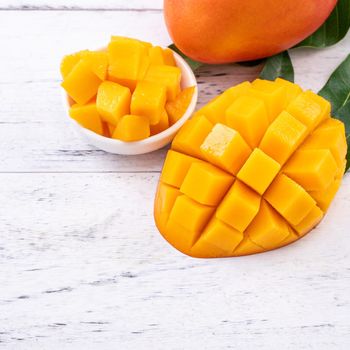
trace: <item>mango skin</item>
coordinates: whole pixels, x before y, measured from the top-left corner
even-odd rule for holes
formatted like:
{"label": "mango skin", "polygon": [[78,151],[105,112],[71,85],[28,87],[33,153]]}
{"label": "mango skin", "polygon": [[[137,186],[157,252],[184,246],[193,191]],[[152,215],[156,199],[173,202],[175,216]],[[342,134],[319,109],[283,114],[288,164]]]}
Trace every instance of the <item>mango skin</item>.
{"label": "mango skin", "polygon": [[197,61],[213,64],[253,60],[270,56],[283,51],[295,45],[316,31],[328,17],[336,4],[337,0],[243,0],[164,0],[164,12],[165,20],[170,36],[178,48],[189,57]]}

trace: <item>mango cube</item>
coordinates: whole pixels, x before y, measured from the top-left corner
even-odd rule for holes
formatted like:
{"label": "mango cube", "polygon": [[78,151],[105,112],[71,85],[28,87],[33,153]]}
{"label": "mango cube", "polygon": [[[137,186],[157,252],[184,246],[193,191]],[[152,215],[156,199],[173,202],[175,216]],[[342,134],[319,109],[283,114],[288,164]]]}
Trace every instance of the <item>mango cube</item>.
{"label": "mango cube", "polygon": [[202,153],[207,160],[226,171],[232,174],[236,175],[247,159],[252,151],[238,132],[222,124],[216,124],[200,146]]}
{"label": "mango cube", "polygon": [[263,101],[254,97],[248,96],[241,96],[236,99],[230,107],[226,109],[225,116],[227,125],[236,130],[241,134],[251,148],[257,147],[269,124],[265,105]]}
{"label": "mango cube", "polygon": [[163,65],[165,64],[164,59],[163,50],[161,47],[157,46],[152,46],[154,47],[150,47],[148,53],[150,60],[150,64],[153,65]]}
{"label": "mango cube", "polygon": [[302,123],[311,131],[325,119],[329,117],[331,108],[330,103],[325,99],[309,90],[304,92],[299,95],[287,106],[286,111],[288,112]]}
{"label": "mango cube", "polygon": [[280,174],[273,182],[266,192],[264,197],[271,206],[292,225],[298,225],[303,220],[316,204],[315,200],[299,185],[284,174]]}
{"label": "mango cube", "polygon": [[246,232],[250,239],[256,244],[261,247],[265,249],[273,249],[276,243],[278,244],[283,241],[288,237],[290,233],[288,225],[274,210],[269,204],[264,201],[262,201],[259,212],[256,216],[251,224],[248,228]]}
{"label": "mango cube", "polygon": [[60,66],[60,70],[62,78],[65,79],[67,76],[81,59],[85,51],[86,52],[88,51],[86,50],[84,51],[80,51],[73,54],[67,55],[63,58]]}
{"label": "mango cube", "polygon": [[172,66],[176,66],[176,63],[174,57],[172,49],[166,48],[164,49],[163,50],[163,56],[164,64],[167,65]]}
{"label": "mango cube", "polygon": [[150,128],[148,119],[142,116],[132,115],[124,115],[120,120],[117,125],[113,133],[112,138],[117,139],[128,142],[137,141],[144,139],[150,136]]}
{"label": "mango cube", "polygon": [[171,66],[163,65],[150,65],[145,75],[144,80],[155,83],[163,85],[166,87],[167,100],[171,101],[175,99],[180,90],[181,71],[180,68]]}
{"label": "mango cube", "polygon": [[307,136],[307,128],[300,122],[287,112],[283,111],[270,125],[265,134],[259,146],[260,149],[275,160],[282,166]]}
{"label": "mango cube", "polygon": [[172,143],[172,149],[179,151],[198,158],[204,158],[200,148],[203,142],[207,136],[210,132],[213,126],[208,119],[203,116],[196,116],[186,122],[175,137]]}
{"label": "mango cube", "polygon": [[338,167],[342,167],[345,157],[347,153],[347,145],[345,135],[345,129],[344,124],[340,121],[332,118],[328,118],[310,135],[302,145],[302,149],[329,149],[331,152],[338,166]]}
{"label": "mango cube", "polygon": [[253,189],[261,195],[263,194],[276,176],[280,170],[280,165],[274,160],[267,155],[262,151],[256,147],[250,156],[238,173],[236,177]]}
{"label": "mango cube", "polygon": [[96,104],[94,103],[90,103],[85,105],[80,105],[76,104],[71,107],[69,111],[70,117],[77,121],[81,126],[94,132],[101,135],[103,134],[103,128],[101,119],[97,111]]}
{"label": "mango cube", "polygon": [[169,128],[169,120],[168,115],[165,108],[161,114],[161,115],[160,119],[157,124],[151,125],[150,126],[151,135],[155,135]]}
{"label": "mango cube", "polygon": [[188,156],[182,153],[176,152],[170,149],[165,160],[162,172],[161,178],[162,182],[175,187],[180,188],[184,179],[187,174],[192,163],[196,162],[200,162],[198,159]]}
{"label": "mango cube", "polygon": [[302,221],[297,225],[293,226],[294,230],[298,233],[298,235],[302,236],[304,235],[317,225],[322,219],[324,214],[323,213],[321,209],[320,209],[316,204],[312,209]]}
{"label": "mango cube", "polygon": [[139,77],[139,73],[143,57],[147,55],[147,49],[143,43],[136,40],[132,40],[125,38],[119,38],[121,39],[111,41],[108,47],[108,54],[109,60],[108,75],[110,80],[125,86],[132,90],[134,90]]}
{"label": "mango cube", "polygon": [[108,63],[109,63],[108,59],[108,55],[107,52],[97,51],[95,52],[91,51],[87,51],[82,53],[82,60],[86,62],[90,67],[93,72],[102,80],[105,80],[107,76]]}
{"label": "mango cube", "polygon": [[102,118],[107,122],[113,125],[117,125],[120,118],[130,112],[129,108],[130,104],[131,96],[130,90],[128,88],[113,82],[105,81],[99,86],[97,96],[96,103],[97,109]]}
{"label": "mango cube", "polygon": [[213,213],[214,208],[200,204],[184,195],[178,196],[172,209],[169,218],[185,228],[187,230],[191,232],[200,232],[205,226],[208,222]]}
{"label": "mango cube", "polygon": [[169,121],[170,125],[172,125],[176,123],[185,113],[189,106],[192,100],[193,95],[195,91],[195,87],[193,86],[194,87],[189,87],[182,90],[173,101],[168,101],[165,106],[167,112],[169,117]]}
{"label": "mango cube", "polygon": [[194,249],[203,241],[207,244],[214,246],[224,252],[232,253],[239,244],[243,239],[243,233],[242,233],[227,225],[221,221],[215,218],[214,217],[206,227],[202,234]]}
{"label": "mango cube", "polygon": [[[175,248],[190,256],[204,258],[239,256],[259,253],[278,248],[294,242],[312,230],[323,218],[340,185],[346,166],[347,145],[344,124],[329,115],[329,102],[309,91],[303,92],[300,86],[279,78],[274,81],[257,80],[252,83],[245,82],[229,89],[196,112],[192,118],[186,122],[174,139],[164,165],[156,198],[154,214],[159,231]],[[164,190],[161,184],[173,189]],[[163,204],[165,196],[167,205]]]}
{"label": "mango cube", "polygon": [[212,100],[206,105],[197,111],[194,115],[203,115],[207,117],[213,124],[217,123],[221,123],[226,124],[225,114],[228,107],[233,103],[236,98],[245,94],[251,86],[249,82],[245,82],[230,88]]}
{"label": "mango cube", "polygon": [[337,170],[337,165],[331,153],[328,149],[318,149],[316,150],[300,150],[296,152],[288,162],[284,168],[284,173],[303,187],[307,191],[318,191],[326,189],[334,181]]}
{"label": "mango cube", "polygon": [[160,120],[164,110],[166,99],[166,91],[165,87],[157,83],[150,82],[146,81],[140,81],[137,85],[135,90],[132,95],[131,103],[130,110],[131,108],[131,113],[144,116],[148,118],[151,125],[157,124]]}
{"label": "mango cube", "polygon": [[301,87],[287,80],[280,78],[276,78],[275,83],[277,85],[285,88],[285,107],[287,107],[291,101],[293,101],[302,91]]}
{"label": "mango cube", "polygon": [[212,165],[202,162],[193,162],[190,167],[182,183],[180,191],[189,197],[202,204],[213,206],[218,204],[235,179],[230,175]]}
{"label": "mango cube", "polygon": [[339,188],[341,183],[341,179],[337,179],[329,185],[326,189],[318,191],[310,191],[308,192],[311,197],[316,201],[318,206],[324,211],[328,211],[327,210],[331,203]]}
{"label": "mango cube", "polygon": [[247,95],[263,100],[265,104],[267,111],[267,115],[270,122],[271,122],[280,114],[283,109],[285,105],[286,96],[285,89],[286,88],[271,81],[256,79],[252,84],[252,88],[247,91]]}
{"label": "mango cube", "polygon": [[97,93],[99,87],[102,81],[90,68],[88,64],[82,60],[80,60],[62,82],[61,86],[65,89],[67,93],[76,103],[80,104],[84,104],[91,100]]}
{"label": "mango cube", "polygon": [[237,179],[218,207],[216,213],[216,217],[237,230],[241,232],[244,232],[259,211],[261,198],[257,193],[238,180]]}

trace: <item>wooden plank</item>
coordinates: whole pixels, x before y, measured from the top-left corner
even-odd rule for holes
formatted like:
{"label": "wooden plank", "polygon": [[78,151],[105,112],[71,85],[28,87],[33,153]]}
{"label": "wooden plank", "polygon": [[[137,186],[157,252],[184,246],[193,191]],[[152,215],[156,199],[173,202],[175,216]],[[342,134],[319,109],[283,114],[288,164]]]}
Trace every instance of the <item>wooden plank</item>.
{"label": "wooden plank", "polygon": [[190,259],[173,250],[158,234],[152,219],[153,199],[158,174],[0,174],[0,345],[10,349],[94,349],[98,348],[139,349],[209,349],[234,347],[248,349],[346,349],[350,343],[349,262],[350,249],[348,235],[350,203],[350,177],[346,176],[339,193],[324,221],[310,234],[296,244],[261,255],[240,258],[216,260]]}
{"label": "wooden plank", "polygon": [[145,11],[146,10],[161,10],[164,2],[161,0],[144,1],[136,0],[101,0],[97,1],[93,0],[57,0],[53,1],[43,0],[2,0],[0,4],[0,10],[130,10],[128,9]]}

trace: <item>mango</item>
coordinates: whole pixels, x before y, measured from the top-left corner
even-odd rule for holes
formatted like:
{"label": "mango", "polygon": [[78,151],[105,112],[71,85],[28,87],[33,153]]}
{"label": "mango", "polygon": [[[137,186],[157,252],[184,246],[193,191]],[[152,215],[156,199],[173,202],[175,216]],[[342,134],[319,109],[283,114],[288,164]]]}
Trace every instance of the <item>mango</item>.
{"label": "mango", "polygon": [[166,99],[166,90],[165,86],[157,83],[145,81],[138,82],[134,92],[133,91],[130,108],[132,114],[141,115],[148,118],[151,125],[155,125],[159,122],[164,111]]}
{"label": "mango", "polygon": [[[61,63],[60,69],[63,80],[62,85],[67,94],[71,117],[77,121],[81,126],[108,138],[115,138],[125,141],[137,141],[160,133],[164,131],[184,116],[193,98],[195,87],[181,88],[181,70],[177,66],[173,51],[168,48],[162,48],[140,40],[119,36],[112,36],[107,48],[102,50],[96,51],[83,50],[64,57]],[[140,127],[140,131],[131,131],[132,127]]]}
{"label": "mango", "polygon": [[115,126],[117,125],[120,118],[125,115],[129,113],[130,107],[131,94],[128,88],[113,82],[105,81],[99,86],[98,91],[96,102],[97,109],[103,119],[107,122]]}
{"label": "mango", "polygon": [[165,107],[168,114],[169,120],[169,124],[172,125],[176,123],[185,113],[191,102],[193,95],[195,91],[195,87],[189,87],[184,89],[176,96],[175,100],[169,101],[166,103]]}
{"label": "mango", "polygon": [[343,123],[331,117],[329,102],[310,91],[304,91],[297,85],[279,78],[272,82],[259,79],[251,83],[243,83],[229,89],[196,112],[192,118],[186,122],[174,139],[165,161],[158,185],[154,209],[155,222],[162,236],[178,250],[190,256],[205,258],[240,256],[264,252],[290,244],[306,235],[322,220],[340,185],[345,168],[347,147]]}
{"label": "mango", "polygon": [[128,142],[137,141],[144,139],[150,136],[150,130],[149,123],[148,119],[142,116],[132,115],[124,115],[120,120],[117,125],[113,133],[112,138],[117,139]]}
{"label": "mango", "polygon": [[71,107],[69,111],[70,117],[78,122],[81,126],[94,132],[98,134],[103,134],[103,128],[102,121],[96,107],[96,103],[93,102],[85,105],[81,105],[75,104]]}
{"label": "mango", "polygon": [[336,0],[264,0],[222,0],[216,4],[210,0],[164,0],[164,15],[169,34],[176,45],[184,54],[197,61],[214,64],[245,61],[268,57],[292,47],[307,37],[318,29],[330,14],[337,2]]}

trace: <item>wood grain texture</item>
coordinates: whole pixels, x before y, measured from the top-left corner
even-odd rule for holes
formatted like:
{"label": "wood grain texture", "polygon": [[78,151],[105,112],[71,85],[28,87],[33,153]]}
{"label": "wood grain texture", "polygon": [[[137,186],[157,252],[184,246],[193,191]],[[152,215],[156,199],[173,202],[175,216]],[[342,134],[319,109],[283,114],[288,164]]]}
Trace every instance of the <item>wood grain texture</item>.
{"label": "wood grain texture", "polygon": [[0,179],[1,232],[0,271],[0,339],[5,348],[14,349],[227,349],[347,349],[350,343],[349,313],[350,309],[350,277],[348,231],[350,220],[344,213],[350,211],[350,176],[346,177],[343,185],[325,220],[313,232],[297,243],[279,250],[255,256],[231,259],[209,260],[190,259],[173,250],[156,231],[152,218],[152,202],[158,174],[1,174]]}
{"label": "wood grain texture", "polygon": [[[203,260],[188,258],[173,250],[162,238],[154,226],[152,214],[154,192],[166,149],[148,155],[132,157],[110,155],[86,145],[73,131],[62,109],[59,70],[59,61],[64,54],[86,48],[95,49],[107,42],[110,34],[129,35],[163,45],[170,44],[160,9],[162,1],[119,0],[87,1],[1,0],[0,5],[0,158],[0,348],[13,350],[44,349],[133,349],[261,349],[272,350],[289,349],[346,350],[350,348],[350,247],[349,243],[350,175],[346,176],[340,190],[325,219],[313,232],[297,243],[282,249],[255,256],[231,259]],[[316,91],[323,85],[330,73],[350,50],[350,36],[335,47],[319,51],[299,49],[292,52],[297,82]],[[235,65],[203,66],[197,74],[200,91],[199,106],[230,86],[257,76],[262,66],[248,68]]]}
{"label": "wood grain texture", "polygon": [[163,0],[106,0],[56,0],[52,1],[44,0],[1,0],[0,5],[0,9],[7,10],[38,10],[42,11],[55,10],[87,10],[91,11],[102,10],[113,10],[117,11],[124,10],[143,11],[162,10]]}

